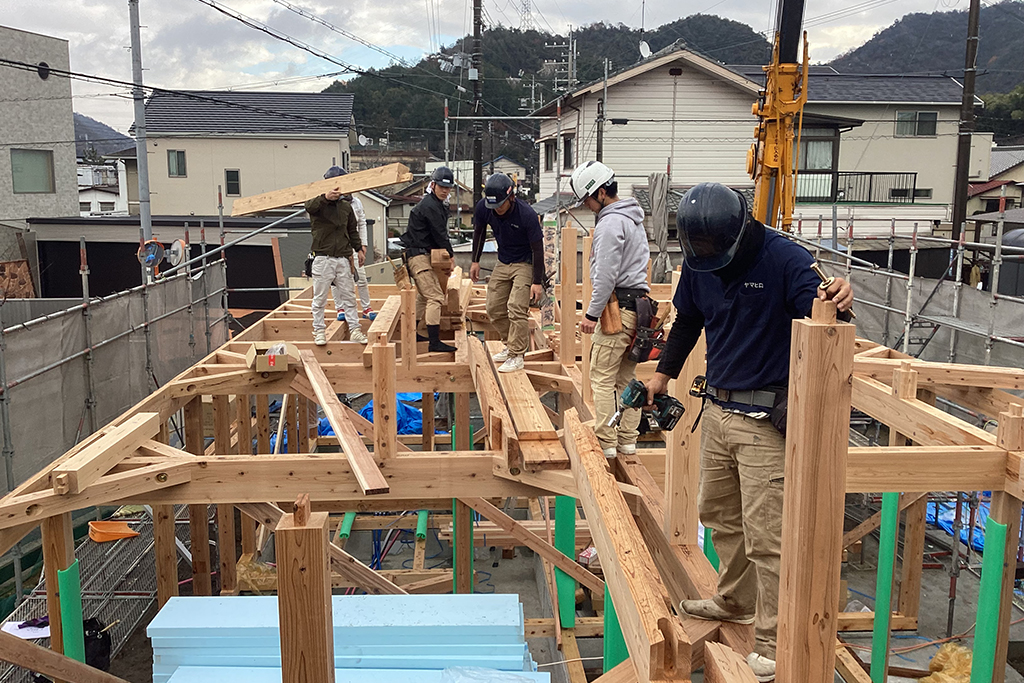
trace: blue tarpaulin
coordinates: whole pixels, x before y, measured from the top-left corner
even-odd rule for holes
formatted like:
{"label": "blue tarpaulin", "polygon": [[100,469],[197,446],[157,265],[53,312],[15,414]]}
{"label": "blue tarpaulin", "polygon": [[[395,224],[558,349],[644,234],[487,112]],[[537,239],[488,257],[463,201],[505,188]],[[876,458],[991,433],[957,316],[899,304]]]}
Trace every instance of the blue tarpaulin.
{"label": "blue tarpaulin", "polygon": [[[968,503],[964,502],[961,509],[961,523],[960,540],[965,543],[968,541],[968,534],[971,534],[971,546],[978,551],[984,551],[984,535],[983,530],[988,517],[990,506],[988,502],[981,502],[978,509],[976,526],[972,533],[968,527],[970,520],[970,507]],[[927,508],[926,522],[939,527],[952,536],[956,507],[956,503],[942,503],[934,504],[930,503]],[[938,507],[938,520],[936,521],[936,507]],[[987,491],[985,495],[991,495]]]}

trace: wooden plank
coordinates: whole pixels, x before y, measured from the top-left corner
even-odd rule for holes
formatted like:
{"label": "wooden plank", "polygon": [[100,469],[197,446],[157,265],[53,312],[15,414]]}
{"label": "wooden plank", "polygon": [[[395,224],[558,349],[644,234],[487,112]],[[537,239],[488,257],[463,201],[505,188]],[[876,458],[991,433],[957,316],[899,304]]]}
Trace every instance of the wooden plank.
{"label": "wooden plank", "polygon": [[904,544],[899,597],[897,612],[915,618],[919,616],[922,581],[922,564],[925,545],[926,519],[928,503],[927,493],[923,494],[905,494],[900,500],[917,498],[906,504]]}
{"label": "wooden plank", "polygon": [[811,320],[794,320],[790,360],[789,411],[786,444],[786,493],[783,510],[777,661],[777,678],[782,681],[827,681],[833,676],[835,667],[835,639],[845,495],[844,491],[851,394],[850,387],[855,326],[835,323],[835,302],[814,301]]}
{"label": "wooden plank", "polygon": [[470,365],[473,379],[484,422],[492,448],[502,450],[506,453],[508,468],[521,469],[521,453],[513,422],[507,410],[493,367],[483,343],[474,335],[468,338]]}
{"label": "wooden plank", "polygon": [[576,638],[577,637],[573,629],[565,628],[561,632],[563,646],[562,651],[568,673],[569,683],[587,683],[587,679]]}
{"label": "wooden plank", "polygon": [[374,447],[373,457],[378,460],[388,460],[397,454],[397,432],[398,428],[396,382],[396,352],[394,343],[383,343],[379,340],[373,346],[373,372],[374,378],[373,405],[374,431],[373,429]]}
{"label": "wooden plank", "polygon": [[[192,595],[212,595],[211,566],[210,561],[208,505],[193,504],[188,506],[190,533],[190,549],[192,557]],[[195,455],[202,455],[205,450],[205,439],[203,432],[202,399],[197,395],[184,406],[185,450]]]}
{"label": "wooden plank", "polygon": [[354,426],[348,419],[341,403],[318,363],[311,353],[305,350],[300,352],[307,376],[319,403],[323,409],[346,455],[364,495],[387,493],[390,488],[374,459],[370,454]]}
{"label": "wooden plank", "polygon": [[275,546],[278,559],[277,566],[282,675],[282,683],[333,683],[335,676],[333,616],[331,597],[331,578],[328,550],[327,513],[302,513],[301,508],[293,514],[285,514],[275,530]]}
{"label": "wooden plank", "polygon": [[64,656],[34,643],[0,631],[0,660],[13,664],[24,669],[48,676],[53,680],[61,680],[76,683],[129,683],[128,681]]}
{"label": "wooden plank", "polygon": [[398,162],[384,166],[348,174],[343,176],[311,182],[306,184],[235,199],[232,208],[232,216],[243,216],[301,204],[308,200],[335,189],[345,194],[411,181],[412,175],[408,167]]}
{"label": "wooden plank", "polygon": [[[216,511],[218,541],[217,546],[218,552],[220,595],[232,595],[238,592],[235,534],[234,507],[227,504],[219,504]],[[217,453],[232,454],[236,452],[231,442],[231,414],[228,396],[224,395],[213,396],[214,426],[214,441]]]}
{"label": "wooden plank", "polygon": [[[874,622],[874,612],[839,612],[838,617],[838,631],[845,632],[872,631]],[[918,623],[918,618],[906,616],[894,611],[890,616],[890,630],[916,630]]]}
{"label": "wooden plank", "polygon": [[[554,638],[554,618],[525,618],[525,635],[526,639],[541,638]],[[573,631],[578,638],[602,637],[604,628],[603,617],[583,617],[577,616]]]}
{"label": "wooden plank", "polygon": [[178,557],[176,545],[175,524],[175,509],[173,505],[153,505],[152,509],[155,559],[157,584],[157,603],[158,609],[164,606],[170,598],[178,595]]}
{"label": "wooden plank", "polygon": [[402,290],[400,295],[401,307],[401,316],[400,320],[402,345],[402,368],[408,373],[415,372],[417,366],[416,329],[417,325],[416,316],[416,290],[412,287]]}
{"label": "wooden plank", "polygon": [[[592,294],[592,284],[589,265],[592,252],[593,234],[586,234],[582,242],[582,281],[581,285],[582,293],[582,311],[587,311],[591,302]],[[591,356],[593,340],[591,335],[581,335],[583,344],[581,357],[582,373],[581,397],[584,402],[593,403],[593,396],[590,377]]]}
{"label": "wooden plank", "polygon": [[841,641],[837,640],[835,644],[836,665],[836,669],[847,683],[873,683],[870,675],[849,650]]}
{"label": "wooden plank", "polygon": [[921,385],[930,384],[1024,390],[1024,370],[1018,368],[931,362],[919,360],[907,360],[899,358],[866,358],[862,355],[857,355],[854,361],[854,372],[871,376],[880,379],[887,379],[892,376],[893,371],[900,368],[902,364],[908,363],[912,369],[918,373],[918,380]]}
{"label": "wooden plank", "polygon": [[578,496],[589,520],[608,588],[615,599],[616,609],[626,644],[641,681],[653,679],[686,680],[690,673],[690,642],[666,600],[664,586],[629,508],[607,467],[602,451],[593,431],[583,426],[575,410],[571,409],[565,414],[566,444],[578,490]]}
{"label": "wooden plank", "polygon": [[270,425],[269,402],[269,396],[265,395],[256,395],[256,431],[257,453],[270,453]]}
{"label": "wooden plank", "polygon": [[75,561],[75,554],[72,522],[70,512],[43,519],[40,525],[44,575],[46,583],[46,596],[47,612],[50,618],[50,645],[54,652],[63,653],[63,634],[61,610],[61,601],[58,578],[58,572],[66,569]]}
{"label": "wooden plank", "polygon": [[[666,434],[665,473],[665,534],[673,545],[697,545],[699,515],[697,506],[698,486],[700,478],[700,454],[701,430],[699,423],[694,431],[691,427],[700,411],[702,399],[690,395],[688,390],[693,378],[706,373],[706,338],[703,332],[686,360],[678,379],[670,383],[669,392],[682,402],[685,411],[682,420],[673,431]],[[678,271],[673,271],[673,281],[678,280]]]}
{"label": "wooden plank", "polygon": [[455,543],[453,551],[454,575],[454,589],[456,593],[465,594],[473,593],[473,560],[472,525],[471,510],[469,505],[460,499],[455,499],[453,503],[452,513],[455,530]]}
{"label": "wooden plank", "polygon": [[[881,520],[881,511],[875,513],[859,524],[853,529],[844,533],[842,542],[845,549],[868,534],[879,528]],[[902,511],[922,500],[927,504],[928,493],[918,493],[914,494],[905,494],[901,497],[899,510]]]}
{"label": "wooden plank", "polygon": [[383,335],[386,341],[390,341],[398,325],[402,309],[402,299],[400,295],[394,295],[388,297],[383,305],[377,312],[375,319],[371,323],[367,335],[369,343],[362,351],[363,366],[372,367],[372,349],[379,337]]}
{"label": "wooden plank", "polygon": [[53,490],[60,494],[75,494],[80,493],[130,454],[144,441],[151,439],[157,434],[161,420],[158,413],[144,412],[135,415],[106,432],[102,437],[52,470]]}
{"label": "wooden plank", "polygon": [[572,380],[568,376],[541,372],[530,370],[526,370],[526,374],[535,390],[542,392],[552,391],[567,394],[572,392],[574,387]]}
{"label": "wooden plank", "polygon": [[465,503],[526,546],[573,578],[597,593],[604,593],[605,582],[555,548],[523,525],[483,498],[461,498]]}
{"label": "wooden plank", "polygon": [[[557,434],[546,414],[539,397],[531,382],[524,372],[497,373],[498,383],[502,390],[508,410],[514,424],[517,436],[520,441],[532,440],[557,439]],[[502,346],[500,342],[486,342],[487,354],[492,355],[500,351]]]}
{"label": "wooden plank", "polygon": [[627,659],[618,665],[593,681],[593,683],[638,683],[637,672],[630,659]]}
{"label": "wooden plank", "polygon": [[576,325],[577,279],[577,238],[578,230],[574,227],[563,227],[561,237],[561,291],[560,300],[562,315],[562,331],[559,337],[559,360],[563,366],[571,366],[576,364]]}
{"label": "wooden plank", "polygon": [[911,446],[907,447],[850,447],[844,489],[851,493],[899,490],[920,491],[958,490],[961,486],[966,490],[1000,490],[1006,486],[1007,460],[1006,451],[993,446]]}
{"label": "wooden plank", "polygon": [[705,645],[705,651],[704,655],[705,667],[704,679],[705,683],[756,683],[756,679],[751,669],[746,663],[745,658],[731,649],[719,643],[710,642]]}
{"label": "wooden plank", "polygon": [[[345,410],[346,415],[356,428],[364,437],[364,443],[368,437],[371,442],[375,440],[375,429],[374,424],[360,415],[349,407],[342,404]],[[396,452],[413,452],[413,450],[399,439],[396,439]],[[323,443],[322,437],[317,443]]]}
{"label": "wooden plank", "polygon": [[435,413],[435,403],[434,392],[428,391],[421,394],[422,398],[421,402],[422,414],[422,428],[421,451],[434,451]]}
{"label": "wooden plank", "polygon": [[463,451],[467,451],[471,449],[470,397],[468,393],[463,392],[459,392],[455,394],[455,423],[452,429],[454,436],[456,450]]}

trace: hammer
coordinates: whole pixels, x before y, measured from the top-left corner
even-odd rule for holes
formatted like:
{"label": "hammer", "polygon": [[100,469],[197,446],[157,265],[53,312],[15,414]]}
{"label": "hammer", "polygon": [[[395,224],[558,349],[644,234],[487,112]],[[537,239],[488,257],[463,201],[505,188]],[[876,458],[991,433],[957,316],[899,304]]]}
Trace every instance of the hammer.
{"label": "hammer", "polygon": [[[825,291],[834,283],[835,278],[826,274],[819,263],[816,260],[810,267],[821,280],[821,284],[818,286],[818,290]],[[856,319],[856,316],[851,306],[848,312],[849,312],[851,319]]]}

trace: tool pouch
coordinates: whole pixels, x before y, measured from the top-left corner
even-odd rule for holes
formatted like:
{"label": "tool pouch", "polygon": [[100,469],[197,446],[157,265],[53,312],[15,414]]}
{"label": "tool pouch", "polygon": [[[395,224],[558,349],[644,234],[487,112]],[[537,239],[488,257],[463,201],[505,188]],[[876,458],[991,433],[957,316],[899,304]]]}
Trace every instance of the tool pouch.
{"label": "tool pouch", "polygon": [[311,251],[305,260],[304,265],[304,270],[306,278],[312,278],[312,267],[315,256]]}
{"label": "tool pouch", "polygon": [[646,296],[636,298],[636,326],[633,337],[627,351],[628,360],[639,363],[658,359],[665,345],[663,328],[659,325],[655,327],[655,321],[658,317],[658,303]]}
{"label": "tool pouch", "polygon": [[607,335],[612,335],[623,331],[619,303],[614,292],[604,308],[600,317],[600,323],[602,332]]}
{"label": "tool pouch", "polygon": [[774,405],[769,413],[769,418],[772,424],[785,439],[788,414],[788,387],[770,387],[769,390],[773,391],[776,397]]}

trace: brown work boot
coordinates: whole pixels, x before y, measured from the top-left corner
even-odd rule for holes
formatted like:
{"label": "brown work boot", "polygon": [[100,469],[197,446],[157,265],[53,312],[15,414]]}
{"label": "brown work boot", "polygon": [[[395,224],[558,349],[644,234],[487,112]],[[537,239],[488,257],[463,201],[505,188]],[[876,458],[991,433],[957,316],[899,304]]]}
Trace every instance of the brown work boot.
{"label": "brown work boot", "polygon": [[726,610],[713,599],[704,599],[700,600],[684,600],[679,603],[680,611],[687,616],[699,619],[713,621],[723,621],[741,624],[753,624],[755,619],[753,613],[747,614],[740,614]]}

